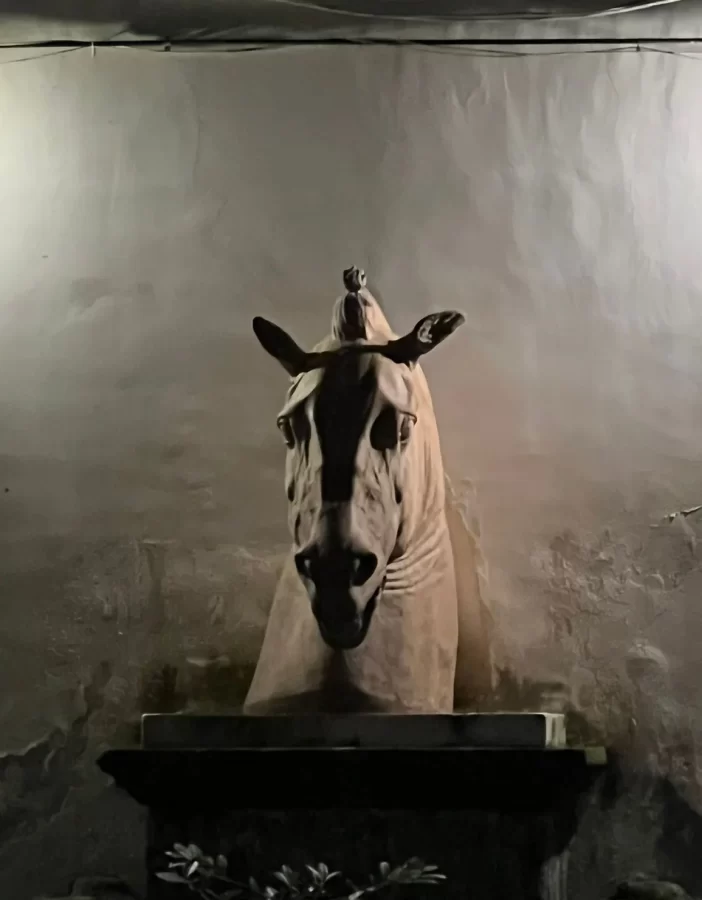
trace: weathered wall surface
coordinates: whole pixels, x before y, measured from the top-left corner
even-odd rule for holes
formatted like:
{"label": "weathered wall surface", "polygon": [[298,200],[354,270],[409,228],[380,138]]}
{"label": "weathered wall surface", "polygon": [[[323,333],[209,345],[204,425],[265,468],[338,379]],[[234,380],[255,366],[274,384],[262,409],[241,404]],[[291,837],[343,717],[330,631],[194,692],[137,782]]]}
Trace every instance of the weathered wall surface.
{"label": "weathered wall surface", "polygon": [[139,883],[139,812],[98,777],[92,760],[144,708],[210,707],[241,696],[254,661],[287,537],[281,479],[283,452],[274,422],[285,384],[251,337],[251,316],[265,314],[310,343],[324,333],[343,266],[363,264],[398,329],[435,307],[463,308],[469,323],[428,363],[449,471],[460,494],[462,478],[476,486],[501,675],[496,704],[565,706],[585,737],[605,736],[652,780],[636,779],[589,811],[573,850],[576,896],[602,896],[606,880],[653,866],[694,882],[694,846],[700,839],[696,746],[702,736],[700,569],[694,517],[652,530],[664,514],[700,501],[702,323],[698,237],[702,223],[700,62],[669,55],[596,53],[534,58],[480,58],[444,51],[336,48],[204,57],[132,51],[78,52],[0,67],[2,221],[0,327],[0,735],[0,895],[19,900],[62,889],[75,873],[114,871]]}

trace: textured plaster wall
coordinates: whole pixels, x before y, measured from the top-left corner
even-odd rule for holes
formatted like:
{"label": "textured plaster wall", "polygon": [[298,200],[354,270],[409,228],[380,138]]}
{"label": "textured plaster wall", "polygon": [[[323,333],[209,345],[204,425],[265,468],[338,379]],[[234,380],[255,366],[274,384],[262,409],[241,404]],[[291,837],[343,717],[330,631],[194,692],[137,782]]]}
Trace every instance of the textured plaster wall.
{"label": "textured plaster wall", "polygon": [[0,272],[0,741],[0,896],[15,900],[63,890],[73,874],[112,871],[140,883],[140,812],[97,775],[93,760],[109,742],[133,738],[132,722],[142,709],[211,708],[238,701],[250,675],[287,540],[282,482],[283,449],[274,423],[285,380],[250,336],[251,316],[266,314],[309,343],[323,335],[344,265],[363,264],[398,329],[438,306],[465,309],[469,323],[428,362],[447,463],[458,496],[476,491],[500,674],[493,705],[566,708],[575,734],[609,741],[624,753],[627,785],[608,789],[588,811],[572,850],[574,897],[602,897],[608,879],[652,866],[700,891],[697,744],[702,736],[701,575],[694,517],[652,530],[664,514],[701,501],[702,279],[702,92],[699,61],[667,55],[595,53],[538,58],[480,58],[442,51],[336,48],[202,57],[134,51],[84,51],[0,66]]}

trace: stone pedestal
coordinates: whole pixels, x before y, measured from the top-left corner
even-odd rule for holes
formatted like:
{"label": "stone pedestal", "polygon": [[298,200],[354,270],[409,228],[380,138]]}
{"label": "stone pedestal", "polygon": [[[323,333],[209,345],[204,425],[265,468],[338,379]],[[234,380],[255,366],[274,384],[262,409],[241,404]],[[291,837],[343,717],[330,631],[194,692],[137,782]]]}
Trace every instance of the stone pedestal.
{"label": "stone pedestal", "polygon": [[260,879],[286,862],[294,868],[321,861],[360,879],[384,860],[397,864],[414,855],[438,866],[449,878],[444,887],[407,889],[424,900],[430,890],[437,900],[564,900],[567,858],[563,853],[574,832],[580,804],[602,770],[603,753],[565,748],[563,720],[522,714],[518,716],[288,717],[213,717],[157,716],[144,718],[142,748],[110,751],[101,758],[99,766],[150,811],[148,844],[149,900],[176,899],[174,888],[155,879],[153,873],[165,867],[164,853],[175,842],[198,844],[208,854],[226,853],[236,877],[252,875]]}

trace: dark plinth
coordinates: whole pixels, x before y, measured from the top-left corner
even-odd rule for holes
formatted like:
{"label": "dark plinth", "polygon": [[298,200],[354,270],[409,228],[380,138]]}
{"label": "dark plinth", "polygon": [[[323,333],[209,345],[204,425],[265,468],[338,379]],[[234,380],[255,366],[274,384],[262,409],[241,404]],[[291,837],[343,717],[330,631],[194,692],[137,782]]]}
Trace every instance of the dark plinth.
{"label": "dark plinth", "polygon": [[[416,717],[414,746],[389,747],[380,716],[372,725],[360,721],[346,733],[346,745],[328,745],[329,730],[309,718],[274,722],[238,723],[231,720],[167,717],[180,722],[145,722],[144,743],[158,742],[160,746],[107,752],[99,765],[150,812],[148,863],[151,874],[164,866],[164,853],[175,842],[194,842],[210,853],[226,853],[235,875],[261,878],[284,862],[297,867],[319,859],[358,878],[385,859],[396,863],[416,854],[439,866],[448,876],[447,886],[436,891],[436,900],[499,900],[559,900],[563,876],[553,877],[553,864],[574,833],[579,806],[602,770],[583,749],[489,748],[468,745],[459,741],[462,724],[443,723],[443,730],[431,731],[431,717]],[[172,888],[151,877],[148,900],[175,898]],[[174,747],[177,728],[190,746]],[[375,735],[375,744],[361,743],[359,736]],[[218,748],[205,749],[206,740],[220,741]],[[398,734],[406,724],[397,720]]]}
{"label": "dark plinth", "polygon": [[140,750],[108,751],[98,764],[140,803],[151,808],[205,810],[237,808],[396,808],[411,807],[516,811],[538,810],[566,802],[588,787],[596,770],[589,765],[583,750],[487,750],[473,749],[387,750],[313,749],[221,750]]}

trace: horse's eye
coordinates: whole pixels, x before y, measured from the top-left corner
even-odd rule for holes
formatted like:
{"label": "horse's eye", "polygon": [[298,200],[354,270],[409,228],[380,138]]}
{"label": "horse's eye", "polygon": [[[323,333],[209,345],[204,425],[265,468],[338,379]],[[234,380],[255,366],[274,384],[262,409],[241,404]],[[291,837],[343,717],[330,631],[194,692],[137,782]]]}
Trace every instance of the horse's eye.
{"label": "horse's eye", "polygon": [[310,424],[304,404],[300,404],[288,413],[278,416],[277,425],[283,436],[285,443],[288,448],[298,447],[305,448],[310,438]]}
{"label": "horse's eye", "polygon": [[373,448],[378,451],[386,451],[394,449],[397,446],[399,438],[398,419],[396,411],[391,406],[386,406],[380,412],[372,426],[370,434],[370,441]]}
{"label": "horse's eye", "polygon": [[416,421],[415,417],[409,414],[403,414],[400,423],[399,435],[401,444],[405,445],[410,439],[413,427]]}
{"label": "horse's eye", "polygon": [[285,443],[288,448],[292,448],[295,442],[294,433],[289,417],[285,416],[280,416],[277,421],[277,425],[283,436]]}

